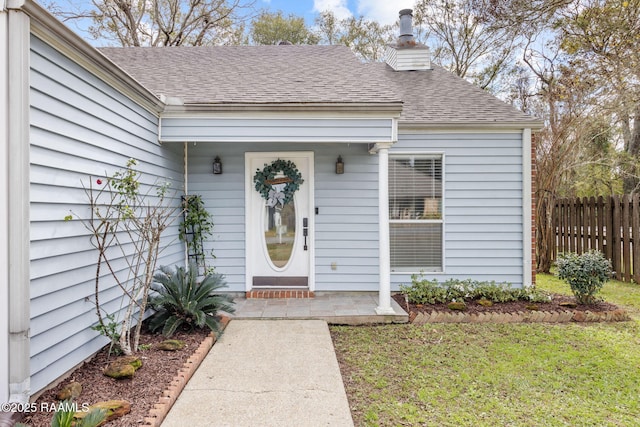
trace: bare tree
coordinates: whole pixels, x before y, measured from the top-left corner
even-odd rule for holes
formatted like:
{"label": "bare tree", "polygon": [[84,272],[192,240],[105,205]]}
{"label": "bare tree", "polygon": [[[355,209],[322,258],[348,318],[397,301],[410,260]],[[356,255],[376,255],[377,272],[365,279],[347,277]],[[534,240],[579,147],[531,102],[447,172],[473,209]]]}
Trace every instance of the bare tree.
{"label": "bare tree", "polygon": [[246,17],[240,16],[240,12],[252,7],[254,1],[246,0],[91,0],[92,9],[86,10],[76,8],[63,11],[54,1],[47,6],[58,16],[65,21],[71,21],[83,19],[90,19],[92,23],[87,30],[95,40],[108,40],[120,46],[168,46],[191,45],[236,44],[242,41],[243,21]]}
{"label": "bare tree", "polygon": [[[177,217],[180,209],[174,194],[169,194],[169,183],[156,183],[148,187],[147,191],[141,191],[141,173],[136,170],[137,160],[129,159],[126,169],[118,171],[110,177],[93,179],[85,187],[85,192],[88,198],[89,215],[83,218],[77,215],[69,215],[64,219],[71,220],[76,216],[89,231],[92,245],[98,250],[98,260],[96,264],[95,289],[95,303],[98,325],[94,328],[111,339],[113,345],[117,343],[125,354],[135,353],[138,349],[143,316],[147,309],[147,304],[158,257],[162,251],[161,238],[163,233]],[[116,315],[112,314],[103,315],[103,309],[100,302],[100,284],[103,277],[102,268],[106,268],[110,276],[122,292],[124,310]],[[114,260],[123,261],[128,265],[123,273],[114,268]]]}
{"label": "bare tree", "polygon": [[461,77],[470,79],[481,88],[488,89],[512,65],[518,41],[511,30],[502,26],[492,25],[474,12],[470,5],[468,0],[419,0],[416,5],[414,21],[419,33],[427,36],[426,42],[434,51],[434,61]]}
{"label": "bare tree", "polygon": [[624,165],[626,174],[623,190],[628,193],[636,191],[640,185],[638,163],[640,159],[640,36],[640,0],[619,1],[605,0],[583,0],[564,10],[558,22],[563,49],[572,57],[572,64],[583,71],[583,77],[593,79],[593,84],[598,87],[597,96],[592,101],[600,109],[608,112],[616,117],[616,123],[619,127],[619,134],[624,144],[624,151],[629,155]]}
{"label": "bare tree", "polygon": [[539,32],[541,28],[548,26],[550,21],[555,17],[557,11],[575,2],[577,0],[468,0],[468,9],[481,19],[486,23],[493,26],[508,29],[515,34],[523,34],[528,36],[532,36]]}
{"label": "bare tree", "polygon": [[395,37],[394,27],[389,25],[382,25],[375,21],[367,20],[363,17],[356,18],[354,17],[338,20],[333,13],[329,11],[325,11],[318,15],[315,22],[320,38],[320,44],[341,44],[350,47],[355,54],[361,59],[365,61],[382,61],[387,45],[393,41]]}
{"label": "bare tree", "polygon": [[252,43],[259,45],[273,45],[282,42],[289,42],[293,44],[307,44],[312,45],[318,43],[319,37],[308,28],[305,23],[304,18],[291,14],[285,17],[281,11],[275,13],[263,12],[252,22],[250,30],[251,39]]}
{"label": "bare tree", "polygon": [[340,39],[344,31],[342,27],[341,20],[338,19],[332,11],[323,11],[315,19],[315,25],[317,29],[317,32],[321,38],[320,43],[330,45],[336,45],[340,44]]}
{"label": "bare tree", "polygon": [[619,178],[616,173],[616,156],[610,145],[614,129],[611,125],[611,117],[591,102],[598,92],[594,77],[585,76],[582,70],[572,65],[570,58],[559,48],[560,38],[556,38],[543,45],[531,42],[525,46],[523,60],[537,83],[528,82],[522,85],[521,92],[527,97],[522,102],[533,113],[544,120],[546,127],[536,135],[536,219],[537,271],[548,273],[552,265],[555,234],[552,212],[556,198],[579,194],[580,190],[589,187],[593,190],[611,191]]}

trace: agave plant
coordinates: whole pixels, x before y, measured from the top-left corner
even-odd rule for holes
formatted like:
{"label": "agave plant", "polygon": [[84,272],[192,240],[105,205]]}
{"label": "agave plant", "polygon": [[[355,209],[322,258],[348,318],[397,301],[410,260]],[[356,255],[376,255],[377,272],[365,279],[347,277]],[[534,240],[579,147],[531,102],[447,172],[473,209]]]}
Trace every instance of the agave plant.
{"label": "agave plant", "polygon": [[167,267],[160,267],[160,271],[154,275],[154,283],[151,288],[158,293],[150,299],[150,306],[157,312],[150,320],[149,326],[152,332],[162,328],[162,334],[168,337],[174,334],[178,328],[184,328],[190,330],[207,327],[216,332],[220,331],[220,322],[219,311],[230,313],[235,311],[232,298],[228,295],[214,294],[227,285],[222,275],[215,273],[208,274],[198,283],[198,269],[196,263],[191,263],[188,268],[176,266],[175,271]]}

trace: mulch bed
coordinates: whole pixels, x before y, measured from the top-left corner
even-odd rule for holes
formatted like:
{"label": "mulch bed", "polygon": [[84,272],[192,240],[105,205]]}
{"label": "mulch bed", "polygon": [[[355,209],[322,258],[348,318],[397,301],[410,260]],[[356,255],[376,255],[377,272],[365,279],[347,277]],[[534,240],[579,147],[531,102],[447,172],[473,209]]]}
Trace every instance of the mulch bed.
{"label": "mulch bed", "polygon": [[[104,376],[102,372],[108,363],[114,360],[115,356],[109,356],[106,349],[101,350],[89,361],[79,367],[57,386],[44,392],[35,403],[37,407],[49,407],[56,402],[56,395],[62,387],[72,381],[81,382],[83,389],[81,395],[75,401],[79,407],[84,403],[92,404],[101,401],[116,399],[131,402],[131,413],[107,423],[109,427],[129,427],[142,425],[150,410],[159,400],[163,392],[186,362],[210,333],[207,328],[189,333],[177,332],[170,338],[184,341],[187,345],[181,350],[169,352],[157,349],[154,346],[167,338],[144,330],[139,342],[152,347],[138,353],[143,362],[143,366],[137,370],[133,378],[117,380]],[[33,427],[47,427],[51,425],[52,412],[36,412],[27,416],[23,422]]]}
{"label": "mulch bed", "polygon": [[[502,303],[496,303],[489,307],[484,306],[475,301],[467,301],[464,313],[468,314],[489,313],[514,313],[531,311],[532,306],[536,307],[537,311],[552,312],[558,312],[570,310],[575,311],[607,312],[616,310],[620,308],[614,304],[602,301],[591,305],[578,305],[574,308],[568,308],[560,303],[575,303],[575,297],[557,294],[551,294],[552,300],[547,303],[533,303],[526,301],[522,301]],[[420,305],[407,303],[403,294],[395,294],[392,298],[408,313],[416,313],[421,312],[426,314],[430,314],[436,312],[456,312],[448,308],[447,304],[428,304]]]}

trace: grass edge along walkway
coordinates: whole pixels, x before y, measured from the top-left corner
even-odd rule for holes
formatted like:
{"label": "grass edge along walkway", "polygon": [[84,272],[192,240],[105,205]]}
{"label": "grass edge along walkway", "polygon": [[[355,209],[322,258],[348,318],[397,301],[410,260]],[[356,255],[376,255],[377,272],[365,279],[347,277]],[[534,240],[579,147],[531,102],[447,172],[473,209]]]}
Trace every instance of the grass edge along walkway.
{"label": "grass edge along walkway", "polygon": [[[582,324],[462,324],[392,325],[368,327],[331,327],[332,334],[355,424],[361,426],[429,425],[438,426],[606,426],[637,425],[640,414],[640,320],[640,285],[612,281],[603,288],[602,296],[608,301],[623,306],[636,319],[629,322]],[[570,294],[569,286],[550,275],[538,275],[538,287],[550,291]]]}

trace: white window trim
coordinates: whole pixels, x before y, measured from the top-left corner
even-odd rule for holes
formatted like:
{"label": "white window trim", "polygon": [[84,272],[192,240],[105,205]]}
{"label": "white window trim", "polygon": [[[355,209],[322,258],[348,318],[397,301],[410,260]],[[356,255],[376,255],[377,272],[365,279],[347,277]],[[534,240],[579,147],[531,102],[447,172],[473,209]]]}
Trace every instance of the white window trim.
{"label": "white window trim", "polygon": [[400,275],[427,274],[446,274],[446,248],[445,244],[446,228],[446,223],[445,219],[446,215],[446,157],[445,152],[439,151],[405,151],[395,150],[389,152],[389,157],[390,161],[393,157],[406,156],[427,156],[440,157],[442,164],[442,215],[441,219],[435,220],[431,219],[427,220],[389,220],[389,225],[393,223],[414,223],[419,221],[421,223],[438,223],[442,224],[442,234],[441,238],[442,256],[442,269],[439,271],[426,271],[422,270],[414,271],[394,271],[392,268],[390,274],[396,276]]}

